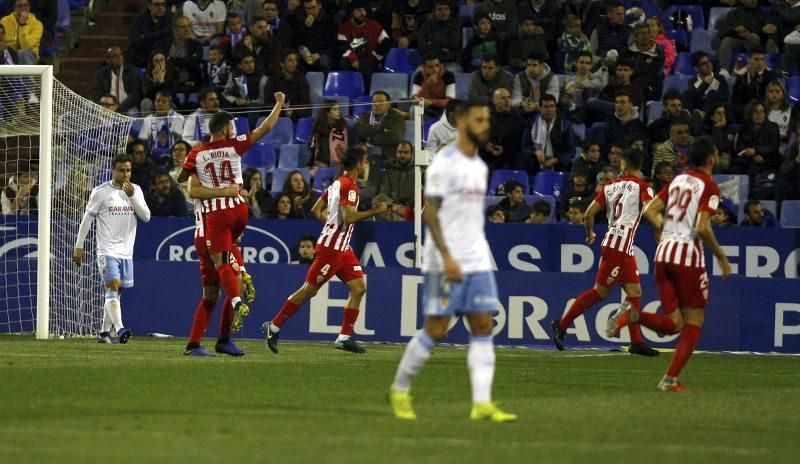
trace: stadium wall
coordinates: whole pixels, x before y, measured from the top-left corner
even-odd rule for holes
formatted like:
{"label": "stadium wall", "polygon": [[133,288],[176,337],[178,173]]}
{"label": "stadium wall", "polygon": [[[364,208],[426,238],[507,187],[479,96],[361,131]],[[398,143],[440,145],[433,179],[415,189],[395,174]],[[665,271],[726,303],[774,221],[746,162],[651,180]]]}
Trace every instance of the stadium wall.
{"label": "stadium wall", "polygon": [[[800,287],[797,283],[800,229],[730,229],[717,229],[718,236],[737,274],[726,281],[713,276],[720,273],[715,263],[711,265],[711,301],[700,349],[715,350],[800,353]],[[599,255],[598,246],[586,247],[582,227],[558,224],[542,226],[518,225],[489,225],[488,234],[495,260],[502,312],[496,317],[497,344],[550,346],[546,330],[548,322],[561,316],[577,293],[592,285]],[[149,224],[140,224],[135,257],[136,286],[123,296],[126,323],[139,334],[154,332],[186,337],[200,293],[199,280],[192,243],[193,221],[187,218],[153,218]],[[354,246],[366,267],[368,291],[356,332],[361,341],[401,342],[407,340],[423,322],[419,307],[421,277],[413,267],[413,227],[404,223],[364,223],[357,228]],[[259,322],[272,316],[289,293],[303,281],[307,265],[289,264],[298,235],[318,233],[320,226],[312,221],[252,221],[244,238],[243,252],[257,284],[258,298],[243,334],[246,338],[259,338]],[[329,340],[338,330],[347,287],[336,282],[320,291],[316,298],[288,324],[283,339]],[[14,221],[13,216],[0,218],[0,258],[8,272],[0,278],[1,286],[20,286],[33,280],[36,274],[24,271],[36,267],[24,262],[35,257],[35,224]],[[627,341],[626,330],[620,339],[608,339],[602,332],[607,317],[623,297],[617,289],[607,301],[577,320],[567,339],[571,347],[611,347]],[[655,245],[650,228],[643,227],[637,240],[637,257],[642,275],[644,310],[656,311],[659,305],[655,283],[650,273]],[[457,320],[446,342],[466,343],[467,333],[462,320]],[[673,346],[675,337],[661,337],[645,329],[645,337],[658,346]],[[0,302],[0,313],[8,303]]]}

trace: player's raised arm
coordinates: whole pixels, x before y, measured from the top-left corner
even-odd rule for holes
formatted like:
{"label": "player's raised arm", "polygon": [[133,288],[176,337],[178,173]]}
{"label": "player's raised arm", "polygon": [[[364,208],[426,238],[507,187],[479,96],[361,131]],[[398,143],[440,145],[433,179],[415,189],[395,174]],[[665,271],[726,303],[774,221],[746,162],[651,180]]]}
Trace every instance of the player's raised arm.
{"label": "player's raised arm", "polygon": [[602,209],[600,204],[597,201],[593,200],[590,204],[585,213],[584,219],[587,236],[586,241],[587,245],[591,245],[594,243],[595,239],[594,227],[596,214]]}
{"label": "player's raised arm", "polygon": [[187,171],[181,171],[182,176],[185,172],[187,175],[187,179],[190,179],[189,190],[189,197],[193,199],[197,199],[201,200],[219,198],[234,198],[239,196],[240,188],[239,184],[232,184],[222,188],[212,188],[203,186],[201,182],[196,174],[188,174]]}
{"label": "player's raised arm", "polygon": [[276,103],[268,117],[256,128],[251,133],[251,141],[254,143],[271,131],[277,122],[280,116],[283,104],[285,100],[285,95],[281,92],[276,92],[274,95]]}

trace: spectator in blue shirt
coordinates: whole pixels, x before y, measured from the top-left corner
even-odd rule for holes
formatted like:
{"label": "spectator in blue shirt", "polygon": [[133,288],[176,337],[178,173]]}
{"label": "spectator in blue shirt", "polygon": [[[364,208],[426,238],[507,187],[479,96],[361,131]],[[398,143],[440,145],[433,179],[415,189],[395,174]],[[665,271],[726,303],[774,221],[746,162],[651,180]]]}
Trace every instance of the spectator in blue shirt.
{"label": "spectator in blue shirt", "polygon": [[741,221],[740,226],[747,227],[779,227],[779,223],[772,212],[766,209],[761,205],[759,200],[748,200],[745,204],[744,208],[745,218]]}

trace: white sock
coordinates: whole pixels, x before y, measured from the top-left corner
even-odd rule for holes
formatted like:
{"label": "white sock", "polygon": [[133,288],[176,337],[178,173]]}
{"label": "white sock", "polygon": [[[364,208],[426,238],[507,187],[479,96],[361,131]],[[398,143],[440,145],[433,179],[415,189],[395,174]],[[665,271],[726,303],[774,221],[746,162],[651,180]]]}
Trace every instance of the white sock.
{"label": "white sock", "polygon": [[108,305],[109,304],[104,304],[104,312],[102,324],[101,329],[101,333],[110,332],[112,325],[111,318],[109,314]]}
{"label": "white sock", "polygon": [[472,336],[470,342],[470,346],[467,359],[470,373],[470,378],[472,390],[473,403],[477,404],[491,401],[491,391],[495,368],[495,356],[492,336]]}
{"label": "white sock", "polygon": [[407,345],[398,367],[392,389],[401,392],[406,392],[410,389],[412,379],[421,369],[429,357],[431,351],[435,344],[433,340],[424,330],[420,330],[411,340]]}
{"label": "white sock", "polygon": [[231,306],[235,308],[238,303],[242,301],[241,297],[233,297],[231,300]]}
{"label": "white sock", "polygon": [[105,294],[105,304],[104,306],[114,327],[118,331],[124,327],[121,315],[121,306],[118,292],[107,290]]}
{"label": "white sock", "polygon": [[350,339],[351,337],[352,336],[348,335],[339,334],[336,341],[344,341]]}

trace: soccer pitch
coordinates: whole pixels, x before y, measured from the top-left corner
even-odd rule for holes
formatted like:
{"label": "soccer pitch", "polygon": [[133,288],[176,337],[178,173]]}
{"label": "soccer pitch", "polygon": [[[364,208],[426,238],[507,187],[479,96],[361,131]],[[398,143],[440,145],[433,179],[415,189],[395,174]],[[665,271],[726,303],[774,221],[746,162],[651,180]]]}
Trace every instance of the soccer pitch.
{"label": "soccer pitch", "polygon": [[599,351],[554,352],[523,349],[498,349],[494,396],[501,406],[520,415],[520,422],[508,424],[469,421],[470,399],[465,347],[438,347],[413,386],[417,422],[399,422],[392,417],[385,397],[403,347],[391,345],[368,345],[364,356],[338,351],[332,345],[281,343],[281,354],[273,355],[258,341],[242,341],[239,346],[249,353],[243,358],[187,358],[181,355],[186,340],[134,338],[128,345],[98,345],[94,340],[42,341],[16,336],[0,336],[0,462],[229,463],[261,462],[454,463],[628,463],[657,462],[738,463],[795,463],[800,452],[800,358],[698,354],[691,359],[681,379],[696,390],[688,394],[664,394],[654,389],[670,358],[668,354],[652,359]]}

